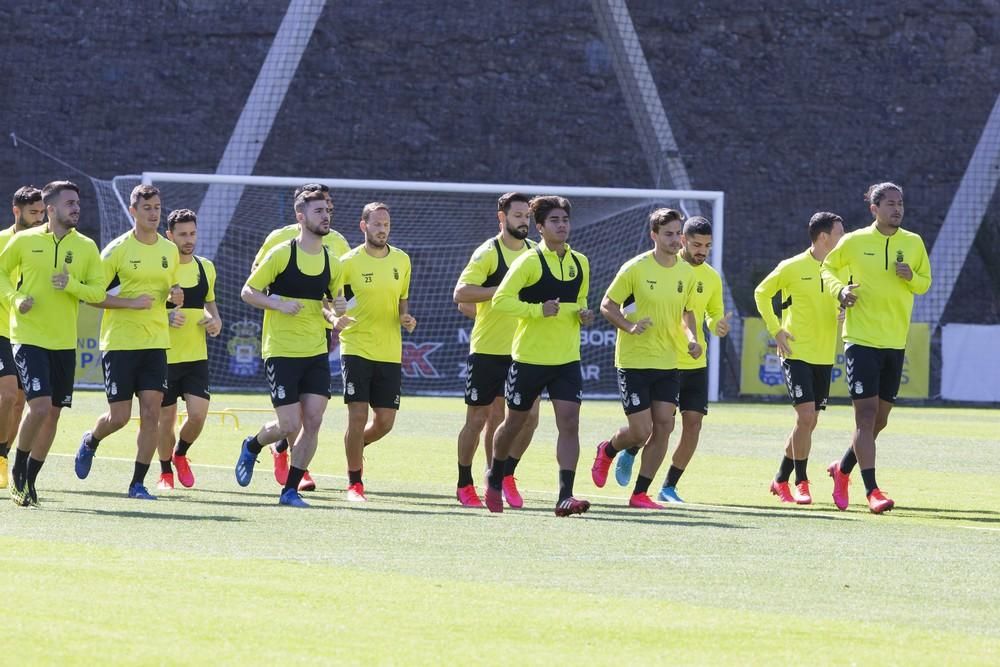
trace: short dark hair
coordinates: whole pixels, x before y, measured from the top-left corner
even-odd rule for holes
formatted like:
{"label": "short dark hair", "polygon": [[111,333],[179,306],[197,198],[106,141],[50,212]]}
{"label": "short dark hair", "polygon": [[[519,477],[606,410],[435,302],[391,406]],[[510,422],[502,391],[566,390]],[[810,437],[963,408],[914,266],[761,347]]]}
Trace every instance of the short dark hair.
{"label": "short dark hair", "polygon": [[808,225],[810,240],[814,243],[821,233],[831,233],[833,226],[838,222],[843,223],[843,219],[839,216],[830,212],[817,212],[811,217]]}
{"label": "short dark hair", "polygon": [[555,209],[563,209],[569,216],[571,213],[571,203],[567,198],[554,195],[544,195],[532,198],[529,203],[535,224],[539,225],[543,224],[548,214]]}
{"label": "short dark hair", "polygon": [[686,238],[694,235],[706,235],[711,236],[713,232],[711,222],[706,218],[702,216],[694,216],[686,220],[683,229],[683,233]]}
{"label": "short dark hair", "polygon": [[30,204],[38,202],[42,200],[42,191],[32,185],[22,187],[15,191],[12,200],[12,205],[20,208]]}
{"label": "short dark hair", "polygon": [[135,208],[139,203],[139,199],[148,200],[155,196],[160,196],[160,192],[159,189],[152,185],[146,184],[141,184],[132,189],[130,196],[130,207]]}
{"label": "short dark hair", "polygon": [[296,197],[294,204],[294,210],[297,212],[302,212],[308,202],[315,201],[326,200],[325,194],[319,190],[305,190]]}
{"label": "short dark hair", "polygon": [[41,192],[41,197],[44,204],[48,205],[54,201],[63,191],[70,190],[79,195],[80,193],[79,187],[75,183],[68,181],[53,181],[44,186]]}
{"label": "short dark hair", "polygon": [[499,196],[497,203],[497,208],[498,212],[508,213],[513,202],[521,202],[530,205],[531,200],[528,196],[518,192],[509,192]]}
{"label": "short dark hair", "polygon": [[866,202],[877,206],[889,190],[896,190],[902,197],[903,191],[901,187],[891,182],[882,182],[870,186],[864,196]]}
{"label": "short dark hair", "polygon": [[370,202],[363,207],[361,219],[364,223],[368,221],[372,213],[378,210],[384,210],[388,213],[391,213],[388,205],[382,202]]}
{"label": "short dark hair", "polygon": [[317,183],[307,183],[297,188],[294,192],[293,199],[296,201],[303,192],[320,192],[326,195],[331,191],[328,185]]}
{"label": "short dark hair", "polygon": [[197,224],[197,216],[195,212],[190,209],[183,208],[171,211],[167,218],[167,226],[170,231],[173,231],[176,224],[191,222]]}
{"label": "short dark hair", "polygon": [[655,209],[649,216],[650,232],[657,233],[661,227],[676,220],[683,223],[684,217],[682,213],[676,210],[664,207]]}

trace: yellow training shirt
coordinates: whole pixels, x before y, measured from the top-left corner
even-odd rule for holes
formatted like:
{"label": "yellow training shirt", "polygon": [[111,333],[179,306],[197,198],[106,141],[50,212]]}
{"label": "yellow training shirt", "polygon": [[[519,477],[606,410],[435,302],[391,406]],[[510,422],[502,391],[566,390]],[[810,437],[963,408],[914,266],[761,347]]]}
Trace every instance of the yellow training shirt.
{"label": "yellow training shirt", "polygon": [[341,355],[354,355],[373,361],[401,363],[402,345],[399,302],[408,299],[411,271],[410,259],[406,253],[393,246],[387,246],[388,254],[384,257],[376,258],[367,253],[366,246],[362,245],[355,248],[342,257],[344,294],[348,301],[347,315],[354,318],[355,322],[340,332]]}
{"label": "yellow training shirt", "polygon": [[[724,316],[723,290],[721,276],[708,262],[692,267],[694,274],[694,292],[689,310],[693,312],[695,321],[697,325],[696,330],[698,341],[704,352],[696,359],[692,358],[688,352],[688,343],[686,337],[680,340],[677,352],[679,369],[686,370],[705,368],[707,364],[707,342],[702,323],[703,321],[713,333],[718,321],[722,320]],[[679,255],[680,262],[684,260]]]}
{"label": "yellow training shirt", "polygon": [[[216,268],[210,260],[200,257],[185,263],[180,263],[177,270],[178,285],[185,289],[185,301],[180,311],[186,317],[182,327],[169,327],[170,347],[167,353],[168,364],[174,364],[208,359],[205,327],[196,324],[207,315],[203,304],[215,301]],[[189,299],[190,295],[200,296],[204,292],[204,296],[200,304],[194,299]],[[204,271],[204,284],[199,267],[199,260]]]}

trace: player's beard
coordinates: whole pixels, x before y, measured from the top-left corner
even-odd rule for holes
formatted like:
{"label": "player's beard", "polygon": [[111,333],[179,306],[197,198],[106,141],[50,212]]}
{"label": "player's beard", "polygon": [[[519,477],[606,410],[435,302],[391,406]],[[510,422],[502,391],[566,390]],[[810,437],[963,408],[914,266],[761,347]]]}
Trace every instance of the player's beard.
{"label": "player's beard", "polygon": [[366,243],[372,247],[380,249],[386,247],[387,243],[387,237],[385,240],[381,240],[376,237],[372,236],[366,236]]}
{"label": "player's beard", "polygon": [[697,266],[703,264],[707,260],[707,256],[698,258],[694,257],[687,249],[682,249],[680,252],[682,258],[689,264],[693,266]]}
{"label": "player's beard", "polygon": [[194,246],[193,244],[189,246],[179,246],[179,250],[180,254],[185,256],[189,256],[194,254]]}
{"label": "player's beard", "polygon": [[529,228],[526,224],[522,227],[512,227],[509,223],[505,227],[508,234],[515,238],[519,240],[523,240],[527,238],[529,234]]}
{"label": "player's beard", "polygon": [[330,226],[326,225],[324,230],[322,223],[314,223],[316,224],[306,223],[306,229],[312,233],[318,236],[322,237],[328,235],[330,232]]}

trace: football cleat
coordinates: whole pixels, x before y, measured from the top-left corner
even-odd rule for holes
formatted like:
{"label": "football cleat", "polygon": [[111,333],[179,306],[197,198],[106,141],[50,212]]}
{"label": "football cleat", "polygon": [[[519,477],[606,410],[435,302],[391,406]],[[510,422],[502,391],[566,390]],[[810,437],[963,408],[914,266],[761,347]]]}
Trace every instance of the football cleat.
{"label": "football cleat", "polygon": [[501,485],[503,497],[506,499],[508,505],[512,508],[518,509],[523,507],[523,499],[518,490],[516,484],[516,478],[512,475],[503,477]]}
{"label": "football cleat", "polygon": [[888,511],[894,508],[894,501],[883,494],[880,490],[876,488],[868,496],[868,502],[871,513],[880,514]]}
{"label": "football cleat", "polygon": [[849,492],[850,476],[841,472],[839,461],[835,461],[826,469],[833,480],[833,488],[832,497],[836,507],[840,510],[846,510],[849,504]]}
{"label": "football cleat", "polygon": [[770,493],[778,497],[779,500],[784,503],[794,503],[796,502],[791,493],[788,482],[782,482],[772,481],[770,485]]}
{"label": "football cleat", "polygon": [[190,460],[185,456],[175,455],[171,458],[176,471],[178,480],[185,488],[192,488],[196,482],[192,471],[190,467]]}
{"label": "football cleat", "polygon": [[571,496],[557,503],[554,514],[558,517],[564,517],[576,514],[581,514],[587,512],[590,507],[589,501],[575,498]]}
{"label": "football cleat", "polygon": [[664,509],[664,506],[654,501],[645,493],[634,493],[630,498],[629,503],[629,507],[639,509],[650,509],[657,510]]}
{"label": "football cleat", "polygon": [[593,483],[599,488],[603,488],[605,486],[610,468],[613,459],[608,457],[605,451],[605,447],[610,443],[607,441],[603,441],[597,444],[595,458],[591,469]]}

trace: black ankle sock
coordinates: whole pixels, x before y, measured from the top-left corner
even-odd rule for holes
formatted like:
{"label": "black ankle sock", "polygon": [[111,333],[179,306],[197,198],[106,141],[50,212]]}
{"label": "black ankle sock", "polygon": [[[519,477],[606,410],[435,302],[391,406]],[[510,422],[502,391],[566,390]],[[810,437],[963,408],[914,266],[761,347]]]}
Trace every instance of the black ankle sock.
{"label": "black ankle sock", "polygon": [[633,456],[633,457],[638,455],[640,448],[639,446],[635,446],[628,449],[627,448],[627,452]]}
{"label": "black ankle sock", "polygon": [[263,449],[263,445],[259,441],[257,435],[254,435],[247,443],[247,447],[248,451],[256,455],[260,453]]}
{"label": "black ankle sock", "polygon": [[0,457],[7,458],[9,453],[10,448],[9,443],[4,442],[0,444]]}
{"label": "black ankle sock", "polygon": [[680,469],[675,466],[671,465],[668,471],[667,477],[664,486],[667,487],[676,487],[684,471],[683,469]]}
{"label": "black ankle sock", "polygon": [[362,470],[360,469],[356,471],[348,471],[349,479],[349,485],[357,484],[358,483],[362,483]]}
{"label": "black ankle sock", "polygon": [[786,456],[784,456],[779,467],[779,469],[775,477],[775,481],[779,483],[787,483],[794,468],[795,462]]}
{"label": "black ankle sock", "polygon": [[462,464],[458,464],[458,482],[457,486],[460,488],[474,484],[474,480],[472,474],[472,466],[463,466]]}
{"label": "black ankle sock", "polygon": [[275,449],[279,454],[287,451],[289,447],[289,443],[287,439],[282,439],[275,445]]}
{"label": "black ankle sock", "polygon": [[144,464],[136,461],[134,465],[134,472],[133,477],[130,483],[130,487],[139,484],[143,484],[146,475],[151,464]]}
{"label": "black ankle sock", "polygon": [[192,444],[182,439],[178,439],[174,452],[175,455],[180,456],[186,456],[188,450]]}
{"label": "black ankle sock", "polygon": [[618,452],[609,441],[604,447],[603,451],[606,457],[612,460],[615,458]]}
{"label": "black ankle sock", "polygon": [[294,466],[290,466],[288,475],[284,489],[297,489],[300,481],[301,481],[306,471],[305,469],[301,469]]}
{"label": "black ankle sock", "polygon": [[166,460],[160,460],[161,474],[172,474],[173,470],[171,464],[171,458]]}
{"label": "black ankle sock", "polygon": [[93,435],[92,431],[86,435],[85,442],[86,446],[92,450],[96,450],[99,445],[101,441]]}
{"label": "black ankle sock", "polygon": [[876,481],[875,468],[869,469],[862,469],[861,474],[866,490],[866,496],[870,495],[872,491],[878,488]]}
{"label": "black ankle sock", "polygon": [[573,495],[573,487],[575,479],[575,470],[559,470],[559,480],[560,484],[558,501],[561,502]]}
{"label": "black ankle sock", "polygon": [[796,480],[796,484],[808,481],[807,469],[808,459],[795,460],[794,463]]}
{"label": "black ankle sock", "polygon": [[23,480],[26,475],[27,462],[30,454],[30,452],[19,449],[15,449],[15,459],[12,472],[16,479]]}
{"label": "black ankle sock", "polygon": [[633,494],[646,493],[648,490],[652,482],[652,478],[646,477],[639,475],[636,482],[633,492]]}
{"label": "black ankle sock", "polygon": [[506,465],[506,459],[500,459],[494,458],[490,473],[488,480],[489,486],[495,490],[500,491]]}
{"label": "black ankle sock", "polygon": [[33,457],[29,457],[27,462],[25,479],[29,485],[34,486],[38,474],[44,463],[44,461],[35,460]]}
{"label": "black ankle sock", "polygon": [[503,475],[504,477],[513,476],[520,459],[510,456],[504,461]]}
{"label": "black ankle sock", "polygon": [[852,471],[858,462],[855,454],[853,448],[849,447],[843,456],[840,463],[840,471],[844,474],[849,475]]}

